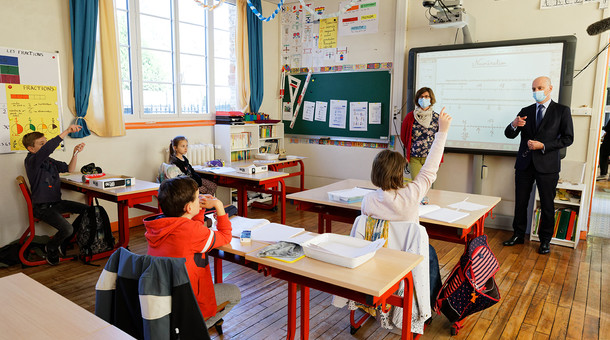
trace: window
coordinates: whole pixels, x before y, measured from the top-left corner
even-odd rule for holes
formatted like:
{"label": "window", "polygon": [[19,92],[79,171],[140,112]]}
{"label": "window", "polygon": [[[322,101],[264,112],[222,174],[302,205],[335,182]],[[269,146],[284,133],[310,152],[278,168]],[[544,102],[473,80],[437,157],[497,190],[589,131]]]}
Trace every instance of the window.
{"label": "window", "polygon": [[212,11],[203,8],[192,0],[116,0],[116,15],[119,37],[121,75],[124,115],[135,118],[178,118],[191,119],[218,110],[233,110],[237,108],[235,41],[236,13],[235,6],[227,1]]}

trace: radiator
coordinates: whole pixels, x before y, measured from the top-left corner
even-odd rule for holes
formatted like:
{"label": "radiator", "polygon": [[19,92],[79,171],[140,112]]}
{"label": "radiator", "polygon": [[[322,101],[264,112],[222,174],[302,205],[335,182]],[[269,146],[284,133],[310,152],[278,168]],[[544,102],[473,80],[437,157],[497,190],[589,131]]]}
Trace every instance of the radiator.
{"label": "radiator", "polygon": [[[214,144],[188,144],[188,150],[186,156],[188,158],[191,165],[203,165],[207,162],[214,159]],[[167,162],[169,156],[169,152],[166,147],[164,161]]]}

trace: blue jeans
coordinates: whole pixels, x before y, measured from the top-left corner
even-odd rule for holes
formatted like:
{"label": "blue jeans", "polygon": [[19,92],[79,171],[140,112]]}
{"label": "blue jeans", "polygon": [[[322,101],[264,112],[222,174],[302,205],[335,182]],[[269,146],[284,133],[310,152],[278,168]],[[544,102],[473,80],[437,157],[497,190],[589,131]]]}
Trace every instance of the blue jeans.
{"label": "blue jeans", "polygon": [[77,202],[64,200],[52,203],[41,203],[33,205],[33,213],[35,217],[47,223],[58,231],[49,242],[47,246],[50,249],[57,249],[63,242],[74,234],[74,229],[71,223],[64,218],[61,214],[68,213],[76,213],[80,214],[86,210],[89,206],[85,204]]}
{"label": "blue jeans", "polygon": [[439,264],[436,252],[432,245],[429,245],[429,267],[430,275],[429,280],[430,278],[430,291],[431,307],[434,308],[438,294],[442,286]]}

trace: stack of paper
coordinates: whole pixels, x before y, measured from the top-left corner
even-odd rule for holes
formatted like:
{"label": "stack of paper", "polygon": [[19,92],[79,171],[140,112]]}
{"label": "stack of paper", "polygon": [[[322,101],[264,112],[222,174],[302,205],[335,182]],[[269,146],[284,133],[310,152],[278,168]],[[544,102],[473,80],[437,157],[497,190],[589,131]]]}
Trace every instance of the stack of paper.
{"label": "stack of paper", "polygon": [[314,259],[349,268],[354,268],[373,258],[377,250],[382,247],[385,242],[384,238],[373,242],[348,236],[329,233],[325,233],[317,236],[303,243],[302,246],[306,256]]}
{"label": "stack of paper", "polygon": [[252,219],[239,216],[234,216],[230,219],[232,228],[232,237],[240,237],[242,230],[254,230],[270,223],[270,221],[265,219]]}

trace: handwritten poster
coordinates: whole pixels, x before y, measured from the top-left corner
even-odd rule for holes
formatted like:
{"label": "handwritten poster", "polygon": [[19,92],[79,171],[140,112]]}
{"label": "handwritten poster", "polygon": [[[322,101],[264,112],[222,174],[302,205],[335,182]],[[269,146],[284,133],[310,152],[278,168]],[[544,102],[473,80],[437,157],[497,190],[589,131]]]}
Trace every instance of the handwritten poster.
{"label": "handwritten poster", "polygon": [[303,120],[309,121],[313,121],[314,120],[315,102],[305,101],[304,100],[303,116]]}
{"label": "handwritten poster", "polygon": [[367,102],[350,102],[350,131],[367,131],[367,127],[368,123],[367,118]]}
{"label": "handwritten poster", "polygon": [[346,129],[347,100],[330,100],[330,108],[329,127],[334,128],[339,128]]}
{"label": "handwritten poster", "polygon": [[316,101],[315,112],[315,120],[318,121],[326,122],[327,110],[328,103],[326,102],[320,101]]}
{"label": "handwritten poster", "polygon": [[30,132],[37,131],[43,133],[49,139],[61,133],[59,90],[59,79],[58,54],[12,48],[0,47],[0,153],[25,150],[21,142],[24,135]]}
{"label": "handwritten poster", "polygon": [[[339,36],[345,36],[374,33],[378,33],[379,7],[377,1],[371,0],[358,0],[355,5],[350,8],[339,17]],[[340,4],[341,7],[348,5],[349,1],[345,1]]]}
{"label": "handwritten poster", "polygon": [[319,35],[318,48],[322,49],[329,48],[337,48],[337,35],[338,21],[336,17],[331,18],[323,19],[320,20],[319,31]]}
{"label": "handwritten poster", "polygon": [[369,117],[369,124],[381,124],[381,114],[382,116],[381,109],[381,103],[369,103],[369,113],[368,111]]}
{"label": "handwritten poster", "polygon": [[12,150],[26,150],[21,141],[24,135],[30,132],[37,131],[44,133],[48,137],[59,134],[59,127],[56,117],[58,116],[57,95],[57,88],[53,86],[10,84],[5,84],[6,97],[7,101],[7,112],[10,124],[11,137],[10,141]]}

